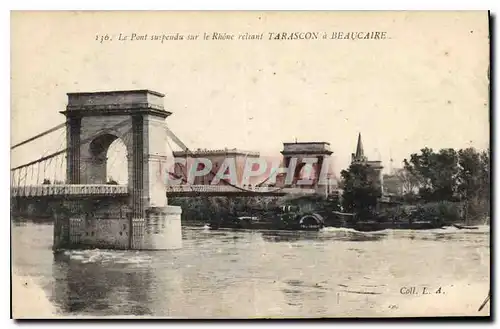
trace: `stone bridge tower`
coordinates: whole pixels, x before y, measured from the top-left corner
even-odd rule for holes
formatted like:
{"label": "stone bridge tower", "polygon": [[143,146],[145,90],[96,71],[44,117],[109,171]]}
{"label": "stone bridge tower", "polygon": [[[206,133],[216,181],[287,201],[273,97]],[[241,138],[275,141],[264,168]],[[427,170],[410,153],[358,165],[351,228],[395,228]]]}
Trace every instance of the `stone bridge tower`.
{"label": "stone bridge tower", "polygon": [[[330,144],[326,142],[297,142],[293,143],[284,143],[282,154],[283,156],[283,166],[287,168],[293,168],[292,160],[297,162],[293,171],[293,177],[291,180],[291,186],[309,189],[315,189],[318,194],[328,195],[329,189],[331,169],[331,154],[333,153],[330,149]],[[296,183],[302,178],[300,177],[302,169],[306,166],[306,161],[312,160],[316,161],[312,165],[312,169],[314,174],[312,178],[312,184],[308,185],[300,186]],[[321,174],[326,174],[325,177],[320,177]]]}
{"label": "stone bridge tower", "polygon": [[63,113],[67,118],[67,143],[68,147],[67,166],[67,184],[106,184],[106,174],[107,150],[113,141],[120,138],[127,150],[128,181],[129,198],[127,202],[129,210],[129,223],[120,223],[130,227],[130,240],[129,247],[133,249],[167,249],[180,247],[181,243],[180,215],[182,209],[167,205],[166,189],[167,160],[173,157],[168,147],[165,120],[171,113],[165,110],[163,104],[163,94],[148,90],[81,93],[69,93],[67,109]]}

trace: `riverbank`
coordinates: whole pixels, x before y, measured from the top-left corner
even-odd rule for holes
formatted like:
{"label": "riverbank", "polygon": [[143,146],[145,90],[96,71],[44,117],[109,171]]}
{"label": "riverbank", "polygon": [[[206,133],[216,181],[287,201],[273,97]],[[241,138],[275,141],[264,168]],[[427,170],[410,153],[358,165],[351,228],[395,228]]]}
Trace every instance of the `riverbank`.
{"label": "riverbank", "polygon": [[16,273],[12,273],[11,288],[12,286],[12,317],[15,319],[37,319],[52,318],[57,315],[56,309],[50,302],[42,288],[35,283],[34,280],[29,277],[24,276],[20,276]]}

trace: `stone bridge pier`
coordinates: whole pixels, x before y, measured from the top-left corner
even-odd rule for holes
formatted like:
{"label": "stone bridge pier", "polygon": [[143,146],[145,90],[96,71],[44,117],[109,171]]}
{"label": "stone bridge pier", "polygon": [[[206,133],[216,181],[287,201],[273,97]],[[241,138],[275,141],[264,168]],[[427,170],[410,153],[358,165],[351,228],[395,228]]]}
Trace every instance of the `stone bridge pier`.
{"label": "stone bridge pier", "polygon": [[106,167],[108,149],[113,141],[120,138],[127,150],[128,184],[127,195],[114,198],[110,197],[91,201],[84,198],[71,201],[71,216],[57,218],[54,227],[54,248],[77,247],[150,250],[177,249],[182,247],[181,226],[181,208],[168,205],[166,194],[167,159],[173,156],[168,148],[165,120],[171,113],[165,110],[163,104],[163,94],[148,90],[81,93],[69,93],[66,111],[61,112],[66,118],[67,143],[68,147],[66,176],[68,184],[105,184],[107,176]]}

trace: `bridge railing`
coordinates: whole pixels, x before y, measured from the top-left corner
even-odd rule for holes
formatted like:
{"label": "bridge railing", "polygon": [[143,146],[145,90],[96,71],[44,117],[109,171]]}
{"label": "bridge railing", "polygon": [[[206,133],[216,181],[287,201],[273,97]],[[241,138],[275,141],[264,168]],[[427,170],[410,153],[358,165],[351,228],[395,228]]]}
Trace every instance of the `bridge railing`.
{"label": "bridge railing", "polygon": [[29,197],[65,195],[76,195],[80,196],[93,195],[128,195],[128,186],[124,185],[91,184],[87,185],[48,185],[29,185],[25,186],[11,187],[11,197]]}
{"label": "bridge railing", "polygon": [[288,194],[314,194],[316,190],[312,189],[290,188],[280,188],[264,186],[258,187],[259,186],[246,187],[245,190],[241,190],[235,187],[226,185],[173,185],[171,186],[167,186],[167,197],[169,192],[178,194],[179,193],[215,193],[244,193],[245,191],[249,192],[264,193],[273,194],[271,193]]}
{"label": "bridge railing", "polygon": [[173,185],[171,186],[167,186],[167,192],[177,192],[175,193],[184,192],[198,192],[202,193],[207,192],[218,192],[222,193],[227,192],[246,192],[244,191],[253,192],[271,192],[277,188],[261,187],[247,187],[243,190],[232,186],[226,185]]}
{"label": "bridge railing", "polygon": [[309,189],[299,188],[289,187],[291,188],[283,188],[282,191],[283,193],[288,194],[315,194],[317,190],[313,189]]}
{"label": "bridge railing", "polygon": [[[11,197],[29,197],[52,196],[88,196],[129,195],[128,186],[124,185],[90,184],[82,185],[48,185],[29,185],[25,186],[11,187]],[[243,193],[245,192],[232,186],[222,185],[176,185],[172,186],[167,186],[166,193],[182,193],[190,194],[194,192],[202,194],[205,193]],[[247,191],[252,192],[272,194],[312,194],[316,192],[312,189],[288,188],[278,189],[274,187],[251,187]]]}

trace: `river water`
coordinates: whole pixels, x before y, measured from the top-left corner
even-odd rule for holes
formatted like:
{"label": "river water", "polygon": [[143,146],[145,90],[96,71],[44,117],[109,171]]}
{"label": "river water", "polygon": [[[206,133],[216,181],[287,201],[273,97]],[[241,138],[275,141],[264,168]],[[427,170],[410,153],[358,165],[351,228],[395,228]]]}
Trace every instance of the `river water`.
{"label": "river water", "polygon": [[[247,318],[423,316],[454,315],[489,315],[489,304],[479,313],[478,308],[488,294],[490,266],[490,227],[482,227],[478,230],[460,230],[453,228],[419,231],[389,230],[370,233],[362,233],[347,229],[328,228],[318,232],[237,231],[226,230],[212,231],[202,228],[183,227],[183,246],[181,250],[148,252],[99,250],[69,251],[57,256],[52,253],[52,224],[12,223],[13,269],[15,276],[30,278],[41,290],[53,316],[144,316],[186,318]],[[33,303],[20,296],[14,296],[14,303]]]}

